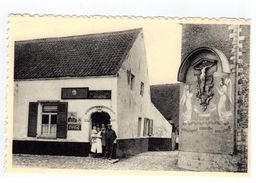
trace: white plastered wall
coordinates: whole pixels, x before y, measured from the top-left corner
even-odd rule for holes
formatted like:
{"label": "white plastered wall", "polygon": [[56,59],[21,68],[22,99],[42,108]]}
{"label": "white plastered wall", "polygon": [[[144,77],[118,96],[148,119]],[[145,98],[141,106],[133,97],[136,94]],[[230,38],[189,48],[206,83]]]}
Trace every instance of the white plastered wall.
{"label": "white plastered wall", "polygon": [[[81,131],[67,131],[67,139],[57,139],[57,141],[66,141],[85,142],[89,142],[89,135],[91,126],[90,115],[98,110],[102,110],[107,112],[111,117],[111,123],[113,124],[113,128],[117,130],[116,117],[116,77],[96,77],[63,79],[41,80],[37,80],[15,81],[14,98],[14,106],[13,139],[16,140],[43,140],[43,139],[31,137],[27,137],[28,119],[29,102],[36,102],[41,100],[54,101],[68,102],[68,112],[77,112],[77,117],[80,117],[82,120],[82,127]],[[66,87],[89,87],[90,90],[111,90],[112,94],[111,100],[107,99],[95,100],[97,99],[91,99],[61,100],[61,89]],[[39,106],[38,114],[39,113],[38,119],[40,123],[40,115],[41,111]],[[96,106],[102,106],[99,108]],[[45,139],[48,141],[50,139]]]}
{"label": "white plastered wall", "polygon": [[[148,69],[147,64],[146,53],[142,31],[137,37],[133,45],[121,67],[119,71],[119,76],[117,80],[117,94],[118,98],[117,103],[117,110],[118,132],[118,139],[139,138],[144,138],[143,135],[144,118],[148,118],[153,119],[154,126],[153,129],[154,137],[166,137],[171,138],[171,132],[172,128],[169,123],[155,107],[151,102],[150,90],[150,86],[148,74]],[[130,85],[128,83],[127,74],[127,70],[131,70],[131,73],[135,75],[135,81],[133,90],[130,89]],[[142,118],[141,129],[140,136],[138,136],[138,118]],[[140,84],[142,81],[144,84],[144,93],[142,97],[140,94]]]}

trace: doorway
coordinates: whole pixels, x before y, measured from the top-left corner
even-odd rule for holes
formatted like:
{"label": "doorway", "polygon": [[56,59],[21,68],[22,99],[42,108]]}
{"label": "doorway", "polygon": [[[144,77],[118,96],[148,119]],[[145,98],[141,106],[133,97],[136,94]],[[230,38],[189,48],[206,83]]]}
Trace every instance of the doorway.
{"label": "doorway", "polygon": [[95,126],[103,127],[102,126],[103,123],[105,126],[106,127],[109,123],[110,125],[110,115],[106,112],[95,112],[93,113],[92,113],[91,117],[92,127]]}

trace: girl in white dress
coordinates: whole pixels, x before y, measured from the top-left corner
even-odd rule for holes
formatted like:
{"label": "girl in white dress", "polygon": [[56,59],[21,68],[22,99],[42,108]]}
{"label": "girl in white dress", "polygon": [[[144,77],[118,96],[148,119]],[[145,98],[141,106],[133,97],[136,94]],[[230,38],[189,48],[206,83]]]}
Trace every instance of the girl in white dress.
{"label": "girl in white dress", "polygon": [[96,128],[94,125],[91,135],[91,152],[98,156],[99,157],[101,155],[102,151],[102,144],[101,140],[102,136],[101,135],[101,131],[99,127]]}

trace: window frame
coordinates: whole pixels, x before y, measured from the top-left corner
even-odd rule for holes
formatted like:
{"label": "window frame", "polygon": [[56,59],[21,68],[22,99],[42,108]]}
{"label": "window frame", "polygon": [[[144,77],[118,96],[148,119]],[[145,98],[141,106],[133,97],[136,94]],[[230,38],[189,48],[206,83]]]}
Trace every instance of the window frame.
{"label": "window frame", "polygon": [[[49,112],[42,112],[41,115],[41,126],[40,137],[49,138],[57,138],[57,121],[58,113],[56,112],[57,113]],[[48,121],[47,125],[48,127],[47,134],[43,134],[43,126],[44,124],[42,123],[43,117],[43,115],[48,115],[49,117],[48,116]],[[56,117],[56,124],[54,124],[55,126],[55,130],[56,130],[54,134],[56,135],[51,135],[51,125],[54,125],[52,124],[52,120],[51,118],[54,114]]]}
{"label": "window frame", "polygon": [[153,120],[148,118],[144,118],[143,134],[143,136],[148,136],[149,137],[154,135],[153,130]]}
{"label": "window frame", "polygon": [[137,137],[141,137],[142,125],[142,118],[140,117],[138,117],[138,121],[137,130]]}
{"label": "window frame", "polygon": [[133,90],[134,90],[135,86],[135,75],[131,73],[130,78],[131,82],[130,80],[130,89]]}
{"label": "window frame", "polygon": [[[38,108],[39,107],[38,111],[37,130],[37,138],[46,139],[57,139],[57,132],[58,114],[58,106],[59,102],[54,102],[56,101],[50,102],[52,101],[49,101],[45,102],[39,102]],[[43,115],[49,115],[48,122],[48,130],[47,134],[43,134],[43,125],[42,121]],[[56,131],[53,136],[50,132],[51,128],[51,115],[56,115],[56,122],[55,127]],[[44,107],[46,106],[57,106],[57,110],[55,111],[44,111]]]}
{"label": "window frame", "polygon": [[141,81],[140,86],[140,95],[143,96],[144,94],[144,82]]}

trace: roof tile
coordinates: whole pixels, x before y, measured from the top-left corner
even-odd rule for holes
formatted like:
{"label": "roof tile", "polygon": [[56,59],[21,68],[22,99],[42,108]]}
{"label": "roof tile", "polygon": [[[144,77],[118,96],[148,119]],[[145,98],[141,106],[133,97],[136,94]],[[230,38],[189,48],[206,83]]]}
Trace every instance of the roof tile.
{"label": "roof tile", "polygon": [[37,40],[17,41],[15,43],[15,58],[14,79],[27,79],[46,78],[69,77],[103,76],[106,75],[115,75],[118,71],[126,55],[129,51],[138,35],[142,29],[134,29],[130,30],[86,35],[55,38],[35,39]]}

